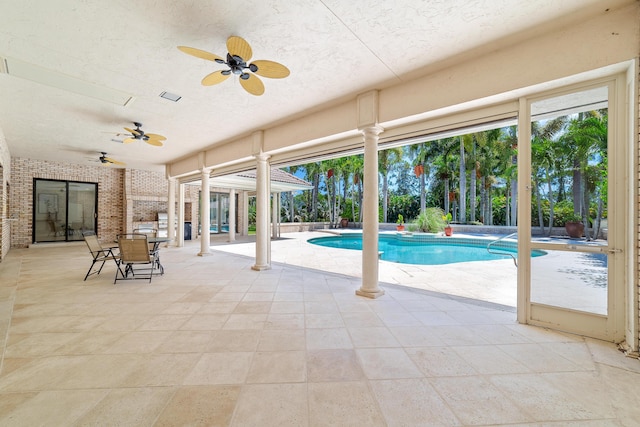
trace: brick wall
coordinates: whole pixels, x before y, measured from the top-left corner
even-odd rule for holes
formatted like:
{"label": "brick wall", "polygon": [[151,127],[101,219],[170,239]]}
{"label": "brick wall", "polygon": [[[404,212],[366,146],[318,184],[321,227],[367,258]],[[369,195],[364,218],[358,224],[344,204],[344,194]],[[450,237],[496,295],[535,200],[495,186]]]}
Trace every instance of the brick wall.
{"label": "brick wall", "polygon": [[[12,158],[10,180],[11,184],[9,208],[9,216],[15,217],[18,221],[12,221],[11,240],[10,244],[12,248],[27,248],[32,242],[33,190],[33,179],[36,178],[98,183],[98,217],[97,234],[102,241],[113,241],[118,234],[132,231],[134,219],[144,218],[146,220],[155,221],[157,212],[168,212],[168,181],[163,173],[128,169],[109,168],[99,165],[79,165],[67,163],[19,158]],[[187,201],[191,201],[192,194],[186,194]],[[195,206],[197,217],[197,198]],[[125,198],[126,189],[130,190]]]}
{"label": "brick wall", "polygon": [[123,169],[108,168],[98,165],[80,165],[50,161],[44,161],[20,158],[12,158],[10,208],[11,216],[17,216],[17,221],[12,222],[11,247],[16,248],[28,247],[32,243],[33,199],[33,178],[77,181],[94,183],[98,183],[98,217],[97,234],[104,240],[113,240],[117,234],[122,232],[124,202],[122,197],[123,181]]}

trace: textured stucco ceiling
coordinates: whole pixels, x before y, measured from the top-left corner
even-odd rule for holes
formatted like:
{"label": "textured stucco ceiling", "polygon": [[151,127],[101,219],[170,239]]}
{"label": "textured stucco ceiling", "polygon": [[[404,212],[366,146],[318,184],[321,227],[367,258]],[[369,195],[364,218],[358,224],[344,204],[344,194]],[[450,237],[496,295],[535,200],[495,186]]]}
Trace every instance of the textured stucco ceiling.
{"label": "textured stucco ceiling", "polygon": [[[12,156],[95,164],[101,151],[136,168],[162,170],[163,164],[237,136],[266,127],[289,116],[340,101],[371,89],[379,89],[425,74],[459,60],[494,50],[542,32],[627,4],[630,0],[396,0],[392,2],[369,0],[195,0],[174,2],[151,0],[61,0],[57,1],[23,0],[0,4],[0,57],[29,66],[49,78],[56,75],[74,87],[62,89],[0,72],[0,124]],[[225,41],[231,35],[243,36],[253,47],[253,59],[271,59],[286,65],[292,74],[284,80],[264,79],[266,90],[262,97],[251,96],[240,87],[236,75],[217,86],[205,87],[199,83],[205,75],[223,67],[179,52],[178,44],[194,47],[225,56]],[[144,131],[167,136],[167,142],[160,148],[139,142],[125,145],[119,142],[134,121],[142,122]],[[125,106],[75,93],[86,88],[107,89],[133,99]],[[165,90],[183,97],[176,104],[158,97]]]}

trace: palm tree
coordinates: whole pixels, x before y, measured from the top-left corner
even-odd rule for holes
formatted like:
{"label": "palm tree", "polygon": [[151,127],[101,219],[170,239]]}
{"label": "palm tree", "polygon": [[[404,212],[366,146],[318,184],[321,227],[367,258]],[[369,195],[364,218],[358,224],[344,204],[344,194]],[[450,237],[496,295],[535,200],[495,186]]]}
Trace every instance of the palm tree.
{"label": "palm tree", "polygon": [[307,205],[307,209],[312,208],[309,212],[309,216],[315,223],[318,219],[318,199],[320,180],[321,166],[320,162],[315,162],[313,163],[309,163],[304,165],[306,173],[306,180],[311,182],[313,186],[311,193],[311,199]]}
{"label": "palm tree", "polygon": [[597,234],[601,217],[606,196],[607,179],[606,175],[607,167],[607,151],[608,119],[607,110],[579,113],[577,118],[570,121],[567,127],[567,131],[562,138],[562,142],[568,146],[573,158],[573,193],[574,213],[582,216],[584,224],[588,224],[590,202],[592,193],[596,196],[597,211],[594,230]]}
{"label": "palm tree", "polygon": [[430,151],[428,142],[423,142],[409,146],[409,155],[413,160],[412,164],[419,180],[420,204],[420,211],[423,212],[426,208],[426,178],[429,173],[428,163]]}
{"label": "palm tree", "polygon": [[382,176],[382,198],[383,196],[382,209],[383,217],[382,222],[387,223],[388,214],[389,182],[388,184],[389,173],[395,164],[402,160],[402,147],[397,147],[384,150],[379,152],[378,167],[379,172]]}
{"label": "palm tree", "polygon": [[556,138],[564,129],[567,120],[566,116],[562,116],[543,122],[532,122],[532,137],[531,149],[532,163],[532,178],[537,199],[538,214],[541,231],[544,233],[545,228],[543,219],[541,202],[542,196],[540,183],[545,182],[547,186],[546,198],[549,204],[549,231],[545,234],[550,235],[553,227],[555,198],[553,188],[558,176],[566,167],[565,163],[567,159],[566,146],[557,143]]}

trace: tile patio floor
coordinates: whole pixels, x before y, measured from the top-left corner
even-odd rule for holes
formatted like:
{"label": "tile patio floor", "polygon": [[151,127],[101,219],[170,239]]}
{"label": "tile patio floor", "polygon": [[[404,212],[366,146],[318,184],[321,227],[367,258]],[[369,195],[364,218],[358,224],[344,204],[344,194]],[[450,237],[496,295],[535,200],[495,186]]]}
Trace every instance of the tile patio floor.
{"label": "tile patio floor", "polygon": [[[625,357],[611,344],[515,323],[514,307],[507,305],[508,295],[501,291],[486,302],[452,294],[451,275],[436,276],[409,268],[393,269],[381,263],[380,276],[385,295],[375,300],[357,297],[359,253],[337,256],[334,249],[306,246],[303,240],[314,233],[295,233],[273,243],[272,270],[253,272],[252,243],[212,244],[210,256],[198,257],[199,242],[190,242],[183,248],[162,248],[166,274],[151,281],[113,282],[115,266],[107,265],[101,275],[82,280],[90,262],[85,244],[12,249],[0,266],[0,329],[3,353],[0,374],[0,426],[228,426],[411,426],[509,425],[514,426],[636,426],[640,423],[640,361]],[[491,281],[491,271],[474,274],[462,272],[462,284]],[[492,268],[497,283],[510,275]],[[425,289],[397,286],[403,279]]]}

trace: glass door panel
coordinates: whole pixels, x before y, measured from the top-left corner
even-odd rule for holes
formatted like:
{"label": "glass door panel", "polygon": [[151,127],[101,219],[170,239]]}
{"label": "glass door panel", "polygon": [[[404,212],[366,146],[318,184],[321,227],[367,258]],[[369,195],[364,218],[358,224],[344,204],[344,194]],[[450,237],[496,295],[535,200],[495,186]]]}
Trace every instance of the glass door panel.
{"label": "glass door panel", "polygon": [[33,242],[45,242],[66,241],[66,181],[36,180],[34,186],[34,205]]}
{"label": "glass door panel", "polygon": [[210,233],[214,234],[219,233],[218,220],[219,213],[218,202],[218,193],[210,193]]}
{"label": "glass door panel", "polygon": [[221,232],[228,233],[229,231],[229,196],[226,194],[219,194],[220,206],[220,228]]}
{"label": "glass door panel", "polygon": [[84,183],[65,181],[35,179],[34,183],[33,242],[48,242],[82,240],[84,231],[96,231],[97,183]]}
{"label": "glass door panel", "polygon": [[94,183],[89,183],[69,182],[68,213],[67,227],[68,231],[67,236],[69,240],[83,240],[83,233],[89,231],[96,232],[95,224],[96,220],[96,215],[97,185]]}
{"label": "glass door panel", "polygon": [[617,221],[608,214],[617,201],[610,187],[618,179],[611,169],[611,133],[608,125],[610,117],[609,100],[613,84],[610,83],[535,101],[529,104],[531,122],[529,147],[530,171],[530,249],[545,251],[546,255],[532,258],[529,263],[528,310],[530,322],[604,339],[611,339],[615,329],[610,319],[615,286],[611,278],[616,276],[615,269],[620,267],[617,244],[608,231]]}

